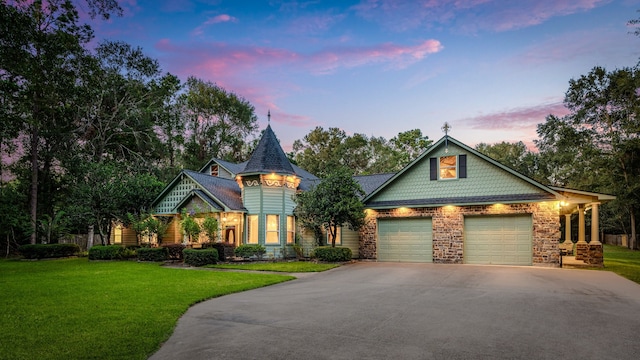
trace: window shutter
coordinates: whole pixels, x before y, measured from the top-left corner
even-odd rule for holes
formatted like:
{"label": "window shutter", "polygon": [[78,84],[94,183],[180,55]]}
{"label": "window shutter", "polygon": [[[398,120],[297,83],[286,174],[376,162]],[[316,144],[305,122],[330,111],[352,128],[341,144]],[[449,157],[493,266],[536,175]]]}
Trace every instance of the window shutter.
{"label": "window shutter", "polygon": [[430,180],[437,180],[438,176],[438,169],[437,162],[437,158],[433,157],[434,158],[430,158]]}
{"label": "window shutter", "polygon": [[458,156],[459,166],[459,178],[467,178],[467,156],[465,155],[460,155]]}

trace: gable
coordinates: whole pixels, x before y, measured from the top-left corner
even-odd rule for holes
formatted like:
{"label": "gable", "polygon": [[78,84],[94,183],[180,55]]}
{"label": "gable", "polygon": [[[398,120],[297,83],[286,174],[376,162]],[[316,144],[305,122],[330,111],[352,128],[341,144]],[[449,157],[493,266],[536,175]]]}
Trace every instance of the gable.
{"label": "gable", "polygon": [[170,214],[174,213],[173,209],[182,201],[184,197],[188,195],[198,185],[193,180],[188,177],[181,174],[180,179],[169,185],[173,187],[164,193],[165,195],[158,202],[155,208],[155,214]]}
{"label": "gable", "polygon": [[[556,198],[554,194],[548,191],[531,180],[488,160],[475,151],[454,141],[445,142],[440,141],[419,158],[366,200],[367,206],[437,206],[447,204],[469,204],[531,201]],[[458,159],[457,166],[457,173],[453,178],[441,180],[439,168],[433,168],[439,164],[439,159],[444,156],[454,156]],[[461,166],[464,161],[466,166]]]}

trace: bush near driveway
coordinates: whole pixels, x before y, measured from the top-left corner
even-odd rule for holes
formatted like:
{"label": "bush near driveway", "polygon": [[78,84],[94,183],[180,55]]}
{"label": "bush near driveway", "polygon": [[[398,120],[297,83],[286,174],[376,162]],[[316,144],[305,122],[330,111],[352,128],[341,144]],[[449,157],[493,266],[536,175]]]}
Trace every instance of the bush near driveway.
{"label": "bush near driveway", "polygon": [[322,261],[333,262],[339,262],[350,261],[352,257],[351,249],[344,247],[338,247],[322,246],[324,247],[319,247],[314,250],[312,256]]}

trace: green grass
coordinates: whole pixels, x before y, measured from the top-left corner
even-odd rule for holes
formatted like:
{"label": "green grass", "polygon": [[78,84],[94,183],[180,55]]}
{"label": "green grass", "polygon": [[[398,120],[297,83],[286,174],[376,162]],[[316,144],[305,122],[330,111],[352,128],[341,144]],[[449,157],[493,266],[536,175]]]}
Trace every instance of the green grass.
{"label": "green grass", "polygon": [[640,251],[633,251],[623,247],[608,245],[604,245],[604,270],[612,271],[624,277],[637,283],[640,283]]}
{"label": "green grass", "polygon": [[208,265],[207,267],[225,269],[254,270],[259,271],[287,272],[289,273],[316,272],[321,272],[340,266],[336,264],[322,264],[300,261],[295,262],[284,262],[262,263],[238,264],[230,264]]}
{"label": "green grass", "polygon": [[179,317],[193,304],[214,297],[273,284],[294,279],[290,276],[267,274],[204,271],[163,268],[156,264],[129,262],[90,262],[85,258],[75,259],[40,261],[0,261],[0,359],[145,359],[156,350],[171,334]]}

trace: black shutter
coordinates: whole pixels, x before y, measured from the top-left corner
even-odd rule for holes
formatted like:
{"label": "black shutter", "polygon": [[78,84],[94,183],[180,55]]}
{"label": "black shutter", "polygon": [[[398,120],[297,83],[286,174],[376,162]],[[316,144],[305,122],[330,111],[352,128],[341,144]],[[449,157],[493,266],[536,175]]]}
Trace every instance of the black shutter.
{"label": "black shutter", "polygon": [[467,159],[466,155],[460,155],[458,156],[459,166],[459,178],[467,178]]}
{"label": "black shutter", "polygon": [[430,180],[437,180],[438,178],[437,158],[433,157],[435,158],[430,158]]}

